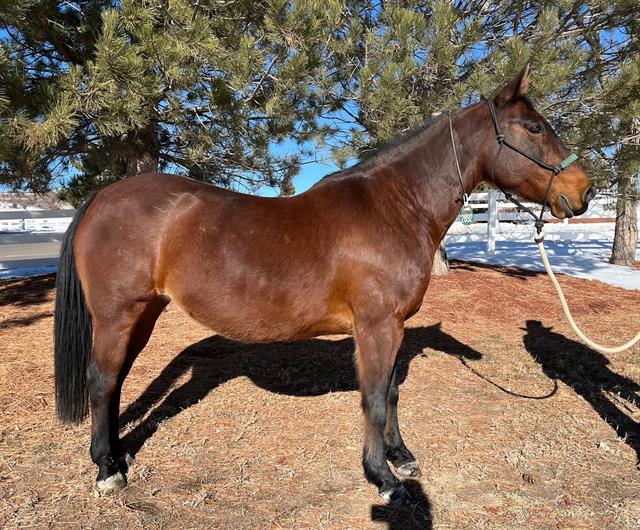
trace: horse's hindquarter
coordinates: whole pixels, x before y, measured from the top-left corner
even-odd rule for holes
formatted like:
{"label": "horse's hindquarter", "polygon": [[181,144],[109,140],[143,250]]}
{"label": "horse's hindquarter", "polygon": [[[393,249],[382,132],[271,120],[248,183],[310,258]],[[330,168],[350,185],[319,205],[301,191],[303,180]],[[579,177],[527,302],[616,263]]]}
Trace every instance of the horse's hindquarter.
{"label": "horse's hindquarter", "polygon": [[162,245],[167,227],[171,224],[173,201],[182,196],[182,183],[193,183],[186,179],[155,174],[132,177],[118,182],[100,191],[94,199],[79,224],[74,244],[74,251],[77,268],[90,311],[95,319],[106,321],[116,319],[136,305],[144,304],[160,294],[157,283],[158,262],[162,254]]}

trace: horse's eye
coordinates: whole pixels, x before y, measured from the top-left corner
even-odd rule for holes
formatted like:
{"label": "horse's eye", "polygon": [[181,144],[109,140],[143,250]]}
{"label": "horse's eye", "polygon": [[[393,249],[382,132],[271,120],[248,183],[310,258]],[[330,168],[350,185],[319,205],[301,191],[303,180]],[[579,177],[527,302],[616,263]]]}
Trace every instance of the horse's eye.
{"label": "horse's eye", "polygon": [[543,128],[542,125],[538,124],[528,124],[526,127],[529,132],[533,134],[539,134],[543,132]]}

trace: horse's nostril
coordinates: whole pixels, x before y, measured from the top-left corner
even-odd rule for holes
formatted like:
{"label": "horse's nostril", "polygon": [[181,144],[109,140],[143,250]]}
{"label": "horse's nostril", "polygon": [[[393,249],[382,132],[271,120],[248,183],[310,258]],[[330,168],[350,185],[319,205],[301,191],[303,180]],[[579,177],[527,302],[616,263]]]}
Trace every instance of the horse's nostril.
{"label": "horse's nostril", "polygon": [[587,205],[596,194],[596,190],[592,185],[585,193],[584,197],[584,201]]}

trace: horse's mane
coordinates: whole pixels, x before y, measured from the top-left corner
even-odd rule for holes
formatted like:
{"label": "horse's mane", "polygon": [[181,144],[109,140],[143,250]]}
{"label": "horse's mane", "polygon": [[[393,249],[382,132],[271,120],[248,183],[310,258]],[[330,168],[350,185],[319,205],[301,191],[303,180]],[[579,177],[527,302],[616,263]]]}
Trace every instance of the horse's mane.
{"label": "horse's mane", "polygon": [[390,153],[391,151],[414,138],[440,121],[445,114],[444,113],[428,117],[419,124],[406,130],[402,131],[378,147],[368,149],[360,153],[357,161],[353,166],[330,173],[322,177],[317,184],[327,179],[339,177],[358,169],[379,158]]}

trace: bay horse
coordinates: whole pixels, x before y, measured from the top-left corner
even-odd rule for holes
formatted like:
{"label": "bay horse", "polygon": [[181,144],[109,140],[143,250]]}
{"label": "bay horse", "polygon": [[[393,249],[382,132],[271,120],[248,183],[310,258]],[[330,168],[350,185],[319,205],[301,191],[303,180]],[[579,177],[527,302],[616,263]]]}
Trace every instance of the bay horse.
{"label": "bay horse", "polygon": [[[225,337],[246,342],[289,341],[329,334],[352,334],[365,423],[363,459],[364,474],[386,502],[397,504],[409,501],[409,495],[398,478],[421,476],[415,457],[402,440],[398,425],[397,406],[399,393],[395,370],[396,354],[403,340],[404,322],[419,310],[429,283],[433,257],[445,233],[458,214],[465,198],[481,181],[489,181],[530,201],[547,203],[553,215],[562,218],[583,213],[594,193],[588,177],[577,163],[549,174],[569,154],[556,134],[526,96],[530,71],[527,67],[491,97],[421,127],[350,168],[329,176],[302,194],[287,198],[266,198],[234,192],[175,175],[153,173],[128,178],[104,188],[79,209],[65,237],[59,267],[55,316],[55,371],[57,414],[62,422],[79,423],[91,411],[92,423],[90,456],[98,468],[96,487],[103,494],[126,486],[125,452],[119,440],[119,409],[122,384],[139,352],[144,348],[162,310],[171,300],[195,320]],[[502,148],[499,132],[520,150]]]}

